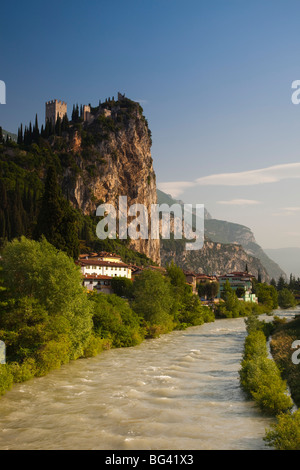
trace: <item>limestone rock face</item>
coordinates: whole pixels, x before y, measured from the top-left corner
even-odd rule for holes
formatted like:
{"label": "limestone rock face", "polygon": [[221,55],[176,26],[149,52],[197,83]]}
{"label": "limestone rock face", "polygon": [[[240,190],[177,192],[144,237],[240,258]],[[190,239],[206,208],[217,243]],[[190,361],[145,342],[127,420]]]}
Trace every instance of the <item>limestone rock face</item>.
{"label": "limestone rock face", "polygon": [[268,273],[262,264],[260,260],[246,253],[241,245],[233,244],[225,244],[213,242],[205,239],[203,248],[201,250],[185,251],[182,244],[182,249],[170,250],[166,243],[162,242],[161,256],[162,260],[162,264],[169,263],[173,260],[179,266],[183,269],[197,273],[202,273],[214,275],[222,275],[227,273],[236,271],[240,272],[244,272],[247,264],[249,273],[257,277],[260,273],[263,282],[268,282],[270,279]]}
{"label": "limestone rock face", "polygon": [[[94,214],[98,205],[104,203],[112,204],[118,212],[118,196],[127,196],[128,207],[136,203],[145,205],[150,217],[151,211],[151,204],[157,204],[156,179],[151,154],[151,133],[148,128],[147,122],[138,103],[123,98],[122,102],[109,103],[110,112],[104,113],[105,105],[93,110],[89,122],[84,123],[81,132],[74,131],[74,135],[70,142],[70,147],[74,153],[79,170],[75,175],[69,169],[65,171],[62,184],[63,191],[74,206],[79,209],[85,214]],[[130,247],[144,254],[160,265],[160,240],[145,239],[130,240]]]}

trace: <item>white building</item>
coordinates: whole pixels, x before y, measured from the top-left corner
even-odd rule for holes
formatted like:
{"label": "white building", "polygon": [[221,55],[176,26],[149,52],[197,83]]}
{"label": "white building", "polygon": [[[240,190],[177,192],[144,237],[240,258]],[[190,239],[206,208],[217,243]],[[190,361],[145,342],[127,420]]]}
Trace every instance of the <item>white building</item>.
{"label": "white building", "polygon": [[85,274],[83,280],[83,286],[87,288],[87,290],[91,291],[95,290],[98,292],[106,293],[107,294],[112,294],[111,281],[112,278],[109,276],[95,275]]}
{"label": "white building", "polygon": [[91,291],[95,289],[97,292],[112,293],[111,284],[111,279],[114,277],[122,277],[131,279],[132,269],[130,266],[122,262],[121,256],[106,252],[98,254],[94,253],[86,255],[81,255],[77,263],[81,267],[81,271],[83,276],[83,284],[87,289]]}
{"label": "white building", "polygon": [[99,259],[93,258],[86,259],[81,259],[77,262],[81,267],[82,275],[99,275],[113,277],[125,277],[131,280],[131,268],[126,264],[120,261],[119,262],[111,261],[106,261],[100,258]]}

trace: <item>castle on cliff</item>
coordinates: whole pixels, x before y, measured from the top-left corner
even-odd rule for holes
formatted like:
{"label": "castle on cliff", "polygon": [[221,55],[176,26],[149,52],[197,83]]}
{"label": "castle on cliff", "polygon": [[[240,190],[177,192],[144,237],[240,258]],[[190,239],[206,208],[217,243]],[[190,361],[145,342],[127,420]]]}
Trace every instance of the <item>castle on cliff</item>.
{"label": "castle on cliff", "polygon": [[[45,122],[50,121],[54,126],[59,116],[62,120],[67,113],[67,103],[60,100],[55,99],[45,103]],[[82,116],[84,121],[89,122],[92,118],[91,109],[90,105],[84,105],[82,109],[83,111]],[[102,112],[105,116],[111,115],[111,111],[107,109],[103,109]],[[125,98],[125,94],[118,93],[118,101],[119,101]]]}

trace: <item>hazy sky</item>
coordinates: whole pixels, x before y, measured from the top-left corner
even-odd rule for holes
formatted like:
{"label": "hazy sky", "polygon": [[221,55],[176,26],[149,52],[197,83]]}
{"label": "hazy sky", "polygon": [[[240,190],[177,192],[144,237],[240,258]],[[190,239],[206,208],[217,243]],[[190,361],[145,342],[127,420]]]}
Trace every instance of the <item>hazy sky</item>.
{"label": "hazy sky", "polygon": [[0,21],[1,57],[0,79],[5,81],[7,88],[7,105],[0,105],[0,126],[15,133],[20,123],[27,124],[38,114],[40,125],[44,120],[44,102],[56,98],[67,101],[69,114],[74,103],[97,105],[99,101],[123,91],[130,99],[140,101],[152,131],[153,141],[152,154],[159,188],[189,203],[203,203],[213,217],[247,225],[254,231],[258,243],[267,248],[300,246],[300,200],[299,196],[300,170],[300,106],[292,103],[292,82],[300,79],[300,0],[125,0],[55,1],[50,2],[36,1],[11,1],[2,6]]}

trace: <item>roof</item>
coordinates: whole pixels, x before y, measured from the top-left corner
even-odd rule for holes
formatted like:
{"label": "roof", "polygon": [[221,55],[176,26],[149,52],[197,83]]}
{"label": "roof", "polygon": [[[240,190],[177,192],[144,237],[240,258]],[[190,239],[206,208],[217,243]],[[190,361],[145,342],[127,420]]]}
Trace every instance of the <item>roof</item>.
{"label": "roof", "polygon": [[128,264],[121,262],[105,261],[97,259],[93,259],[89,258],[90,259],[81,259],[76,262],[78,264],[82,266],[90,266],[88,265],[99,266],[118,267],[129,267]]}
{"label": "roof", "polygon": [[99,253],[92,252],[87,254],[81,254],[79,255],[79,259],[85,259],[100,258],[104,258],[102,257],[109,258],[116,258],[121,259],[121,256],[117,254],[103,251]]}
{"label": "roof", "polygon": [[249,280],[253,278],[255,278],[255,276],[246,272],[233,272],[218,276],[218,279],[224,278],[229,279],[227,278],[234,279],[241,279],[241,278],[245,280],[247,279]]}
{"label": "roof", "polygon": [[183,270],[183,271],[185,275],[185,276],[196,277],[196,274],[193,272],[191,272]]}
{"label": "roof", "polygon": [[196,278],[198,279],[202,279],[215,280],[217,279],[217,276],[204,274],[196,274]]}

